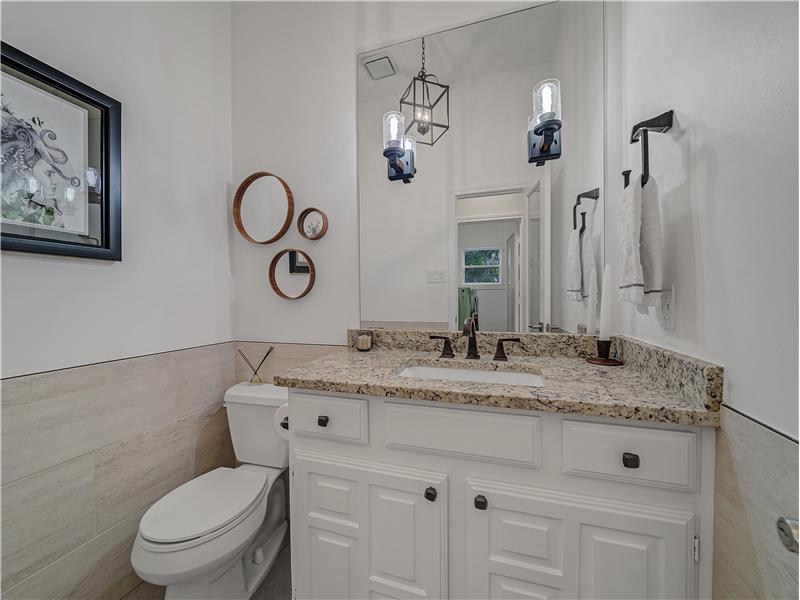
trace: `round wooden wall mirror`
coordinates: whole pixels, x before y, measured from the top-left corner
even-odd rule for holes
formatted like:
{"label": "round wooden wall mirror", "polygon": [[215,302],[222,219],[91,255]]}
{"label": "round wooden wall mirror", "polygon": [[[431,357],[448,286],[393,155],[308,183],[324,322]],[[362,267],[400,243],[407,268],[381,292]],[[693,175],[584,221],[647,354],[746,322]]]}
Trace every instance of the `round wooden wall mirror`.
{"label": "round wooden wall mirror", "polygon": [[300,213],[297,223],[297,227],[300,235],[309,240],[318,240],[324,236],[328,229],[328,217],[324,212],[316,208],[307,208]]}
{"label": "round wooden wall mirror", "polygon": [[[302,250],[289,248],[278,252],[272,259],[270,263],[268,273],[270,285],[275,293],[282,298],[290,300],[298,299],[302,298],[308,294],[314,286],[316,274],[314,264],[309,255]],[[277,267],[282,257],[294,251],[301,256],[303,261],[308,267],[308,280],[305,288],[297,295],[293,296],[286,293],[282,290],[277,280]]]}
{"label": "round wooden wall mirror", "polygon": [[260,244],[269,244],[281,239],[290,227],[294,216],[294,200],[292,192],[285,180],[268,172],[257,172],[246,178],[240,185],[235,193],[232,212],[234,223],[240,234],[249,241]]}

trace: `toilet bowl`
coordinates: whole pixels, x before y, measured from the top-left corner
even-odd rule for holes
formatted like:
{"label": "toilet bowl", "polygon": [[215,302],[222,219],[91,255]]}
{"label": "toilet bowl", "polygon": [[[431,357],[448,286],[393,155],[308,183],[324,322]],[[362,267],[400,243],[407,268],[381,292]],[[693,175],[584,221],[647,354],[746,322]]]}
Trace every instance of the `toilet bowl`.
{"label": "toilet bowl", "polygon": [[242,465],[235,469],[223,467],[213,470],[182,485],[158,500],[142,517],[131,555],[131,562],[136,572],[143,580],[167,587],[165,599],[249,599],[268,573],[279,553],[288,541],[287,494],[286,467],[288,463],[288,444],[274,429],[275,412],[287,399],[287,389],[265,384],[243,383],[226,391],[225,400],[235,452]]}

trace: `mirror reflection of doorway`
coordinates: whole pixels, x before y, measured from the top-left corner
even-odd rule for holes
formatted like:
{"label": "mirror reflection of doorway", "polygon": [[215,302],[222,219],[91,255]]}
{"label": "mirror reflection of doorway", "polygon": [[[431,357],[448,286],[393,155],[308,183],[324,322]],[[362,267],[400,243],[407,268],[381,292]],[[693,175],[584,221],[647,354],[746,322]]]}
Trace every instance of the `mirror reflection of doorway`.
{"label": "mirror reflection of doorway", "polygon": [[499,219],[476,220],[458,223],[458,240],[460,264],[460,287],[469,289],[477,299],[480,329],[484,331],[515,331],[515,323],[517,312],[519,281],[519,271],[516,267],[516,257],[521,218]]}
{"label": "mirror reflection of doorway", "polygon": [[450,305],[451,324],[460,329],[465,318],[477,312],[480,329],[484,331],[517,332],[541,330],[541,322],[549,322],[549,269],[544,268],[543,261],[549,261],[549,235],[545,235],[549,221],[549,179],[545,178],[530,183],[454,193],[451,197],[452,232],[453,272]]}

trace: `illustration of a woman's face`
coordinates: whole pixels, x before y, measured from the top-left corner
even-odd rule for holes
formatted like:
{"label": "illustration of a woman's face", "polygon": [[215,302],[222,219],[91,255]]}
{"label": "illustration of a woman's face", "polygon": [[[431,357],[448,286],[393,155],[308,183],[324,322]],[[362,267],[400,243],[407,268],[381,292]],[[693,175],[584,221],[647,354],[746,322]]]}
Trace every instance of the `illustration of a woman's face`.
{"label": "illustration of a woman's face", "polygon": [[41,191],[43,198],[48,199],[55,200],[57,195],[58,188],[61,182],[61,178],[56,170],[44,160],[37,161],[32,170],[34,175],[42,187]]}

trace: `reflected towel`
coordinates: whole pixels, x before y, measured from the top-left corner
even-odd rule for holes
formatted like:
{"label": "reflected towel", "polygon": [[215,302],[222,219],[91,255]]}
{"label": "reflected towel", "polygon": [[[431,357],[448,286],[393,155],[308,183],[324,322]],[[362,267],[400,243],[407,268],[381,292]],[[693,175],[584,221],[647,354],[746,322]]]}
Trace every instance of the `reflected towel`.
{"label": "reflected towel", "polygon": [[644,281],[640,251],[640,240],[642,220],[642,199],[641,188],[638,184],[638,178],[631,177],[632,184],[624,190],[617,208],[617,235],[618,247],[622,258],[619,288],[619,297],[620,301],[632,303],[638,305],[643,303]]}
{"label": "reflected towel", "polygon": [[652,175],[645,186],[641,191],[641,219],[640,252],[643,277],[643,305],[648,306],[659,306],[661,301],[661,295],[663,275],[663,242],[658,185]]}
{"label": "reflected towel", "polygon": [[462,327],[466,318],[478,312],[477,303],[477,293],[475,289],[467,287],[460,287],[458,290],[458,318],[457,326]]}
{"label": "reflected towel", "polygon": [[596,278],[596,265],[593,238],[591,231],[587,226],[580,238],[581,250],[581,298],[588,298],[591,280],[592,276]]}
{"label": "reflected towel", "polygon": [[582,288],[581,284],[582,280],[581,253],[581,239],[579,229],[573,229],[570,234],[568,242],[566,290],[568,300],[581,301],[582,297]]}

